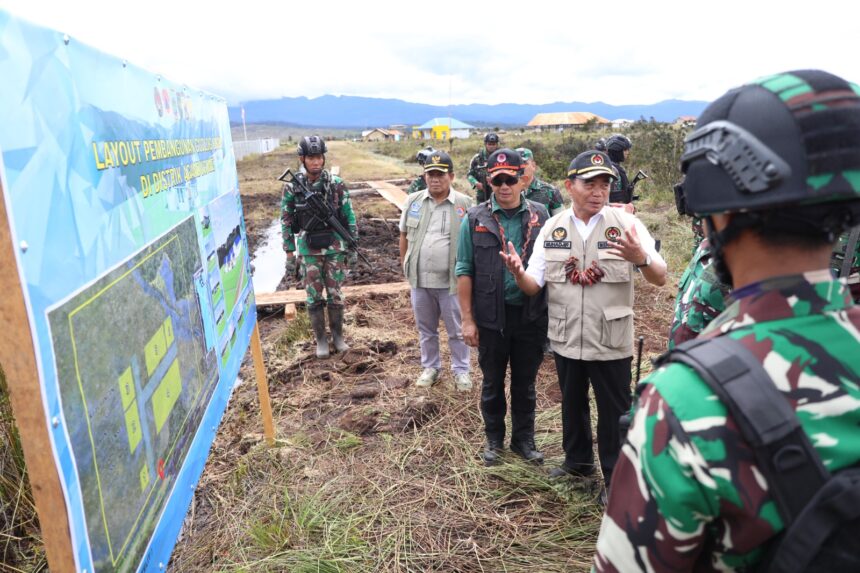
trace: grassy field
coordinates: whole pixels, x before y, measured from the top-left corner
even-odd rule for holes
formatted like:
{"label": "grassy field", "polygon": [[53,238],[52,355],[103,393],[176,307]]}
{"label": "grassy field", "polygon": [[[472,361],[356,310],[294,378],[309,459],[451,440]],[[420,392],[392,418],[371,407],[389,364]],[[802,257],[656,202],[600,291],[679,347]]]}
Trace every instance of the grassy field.
{"label": "grassy field", "polygon": [[[509,453],[501,466],[486,469],[477,456],[484,438],[479,412],[480,375],[473,352],[474,391],[455,394],[448,374],[432,389],[418,391],[412,384],[420,371],[417,339],[408,295],[370,296],[348,302],[346,334],[354,350],[325,361],[315,360],[306,313],[287,323],[277,314],[259,314],[279,446],[271,449],[263,445],[255,385],[247,382],[237,388],[222,422],[168,570],[177,572],[496,571],[523,572],[588,571],[602,511],[594,501],[598,483],[562,484],[547,479],[546,471],[562,461],[559,395],[553,362],[545,360],[538,375],[537,442],[548,458],[546,467],[532,467]],[[691,254],[690,222],[676,214],[671,193],[683,134],[663,125],[637,124],[628,133],[635,143],[627,171],[645,170],[652,178],[640,184],[639,215],[662,244],[670,269],[670,283],[661,289],[637,281],[636,330],[647,337],[646,358],[663,349],[678,277]],[[0,572],[46,570],[23,461],[0,377],[0,558]],[[422,142],[378,143],[331,142],[328,165],[337,165],[346,181],[410,178],[419,173],[414,157]],[[294,144],[286,144],[271,154],[246,158],[239,165],[240,188],[247,221],[266,225],[277,216],[281,184],[275,179],[286,166],[296,166]],[[502,135],[505,146],[530,145],[546,179],[559,184],[569,160],[599,135],[506,133]],[[478,137],[453,143],[459,189],[464,189],[467,164],[482,142]],[[255,378],[247,362],[240,375],[247,381]],[[361,209],[384,209],[372,201],[360,203]],[[442,334],[443,362],[448,363],[446,341]]]}

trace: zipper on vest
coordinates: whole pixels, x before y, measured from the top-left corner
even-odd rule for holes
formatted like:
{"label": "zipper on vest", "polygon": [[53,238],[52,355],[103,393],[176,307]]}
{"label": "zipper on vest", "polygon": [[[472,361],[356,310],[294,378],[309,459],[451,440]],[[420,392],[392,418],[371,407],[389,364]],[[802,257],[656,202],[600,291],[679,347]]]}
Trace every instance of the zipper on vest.
{"label": "zipper on vest", "polygon": [[[581,330],[580,335],[580,360],[582,360],[584,344],[584,323],[585,321],[583,316],[585,311],[585,286],[580,285],[581,290],[580,323]],[[583,240],[583,269],[586,268],[585,260],[587,255],[587,240]]]}

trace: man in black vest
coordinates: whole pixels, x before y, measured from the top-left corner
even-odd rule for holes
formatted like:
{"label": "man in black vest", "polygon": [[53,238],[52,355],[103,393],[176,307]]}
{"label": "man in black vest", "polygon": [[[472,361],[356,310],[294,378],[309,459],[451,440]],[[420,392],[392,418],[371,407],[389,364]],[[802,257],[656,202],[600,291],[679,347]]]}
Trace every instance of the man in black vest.
{"label": "man in black vest", "polygon": [[487,166],[487,178],[492,194],[489,199],[467,211],[468,224],[461,226],[455,270],[462,315],[462,334],[467,344],[478,348],[480,365],[483,376],[481,406],[487,440],[482,456],[487,466],[496,464],[504,447],[506,405],[504,383],[509,361],[511,370],[511,450],[530,462],[543,463],[543,454],[536,449],[534,438],[535,407],[536,403],[535,379],[543,357],[542,345],[547,332],[547,307],[543,290],[529,298],[517,287],[515,279],[505,267],[499,254],[505,244],[510,242],[525,260],[529,258],[536,238],[549,213],[543,205],[525,199],[518,189],[523,163],[521,157],[512,149],[499,149],[489,156]]}

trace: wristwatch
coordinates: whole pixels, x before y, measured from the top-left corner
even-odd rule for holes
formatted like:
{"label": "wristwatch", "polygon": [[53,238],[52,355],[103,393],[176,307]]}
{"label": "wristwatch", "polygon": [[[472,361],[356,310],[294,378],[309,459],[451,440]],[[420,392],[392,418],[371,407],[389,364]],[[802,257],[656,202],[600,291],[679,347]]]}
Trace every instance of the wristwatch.
{"label": "wristwatch", "polygon": [[650,256],[651,255],[646,254],[646,257],[644,262],[645,263],[633,265],[638,269],[649,266],[651,264],[652,260]]}

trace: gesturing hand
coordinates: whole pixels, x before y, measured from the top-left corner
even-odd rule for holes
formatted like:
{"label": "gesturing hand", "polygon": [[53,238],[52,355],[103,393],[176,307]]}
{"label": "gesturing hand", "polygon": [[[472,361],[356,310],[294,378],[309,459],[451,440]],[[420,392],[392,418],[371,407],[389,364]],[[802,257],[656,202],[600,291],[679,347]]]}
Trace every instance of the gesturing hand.
{"label": "gesturing hand", "polygon": [[519,278],[525,271],[522,261],[512,242],[508,241],[507,243],[499,253],[502,258],[505,265],[514,278]]}
{"label": "gesturing hand", "polygon": [[614,248],[608,252],[610,254],[618,256],[636,265],[642,264],[646,259],[646,255],[639,241],[635,227],[631,227],[630,230],[625,232],[625,236],[620,238],[616,241],[609,241],[609,245]]}

